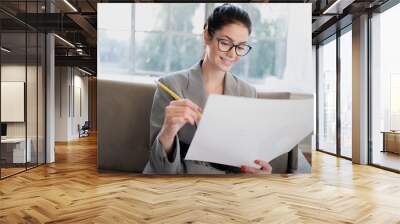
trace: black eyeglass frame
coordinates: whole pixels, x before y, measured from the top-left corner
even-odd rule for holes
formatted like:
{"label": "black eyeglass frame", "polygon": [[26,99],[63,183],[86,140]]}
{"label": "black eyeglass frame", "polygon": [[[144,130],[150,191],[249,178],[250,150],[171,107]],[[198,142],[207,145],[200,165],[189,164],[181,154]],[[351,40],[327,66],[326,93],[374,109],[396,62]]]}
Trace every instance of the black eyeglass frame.
{"label": "black eyeglass frame", "polygon": [[[231,51],[232,48],[235,48],[235,52],[237,56],[244,56],[248,54],[251,50],[252,48],[253,47],[247,44],[239,44],[235,45],[232,41],[222,38],[216,38],[218,42],[218,49],[222,52],[227,52]],[[231,47],[227,50],[226,51],[222,50],[221,49],[220,44],[221,46],[221,41],[226,41],[231,43]],[[243,46],[243,45],[247,47],[248,47],[248,51],[244,54],[242,55],[238,54],[237,49],[239,46]]]}

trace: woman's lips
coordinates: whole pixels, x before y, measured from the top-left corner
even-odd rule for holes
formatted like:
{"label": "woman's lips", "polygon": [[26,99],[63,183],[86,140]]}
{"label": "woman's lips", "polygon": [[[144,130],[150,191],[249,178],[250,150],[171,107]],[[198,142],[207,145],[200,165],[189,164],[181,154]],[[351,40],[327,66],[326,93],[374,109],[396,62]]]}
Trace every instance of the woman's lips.
{"label": "woman's lips", "polygon": [[222,62],[225,66],[229,66],[234,62],[231,60],[227,59],[223,57],[220,57],[220,58]]}

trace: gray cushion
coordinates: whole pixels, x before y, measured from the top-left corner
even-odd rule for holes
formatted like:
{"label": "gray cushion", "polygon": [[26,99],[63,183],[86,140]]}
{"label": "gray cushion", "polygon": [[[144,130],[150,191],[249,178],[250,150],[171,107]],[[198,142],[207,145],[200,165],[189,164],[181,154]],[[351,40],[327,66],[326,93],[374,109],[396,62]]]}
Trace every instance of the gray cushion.
{"label": "gray cushion", "polygon": [[155,84],[147,84],[131,83],[112,81],[98,80],[98,147],[98,169],[140,172],[142,171],[148,159],[149,133],[149,122],[150,114],[155,88]]}
{"label": "gray cushion", "polygon": [[291,94],[288,92],[257,92],[257,96],[258,98],[271,99],[289,99]]}

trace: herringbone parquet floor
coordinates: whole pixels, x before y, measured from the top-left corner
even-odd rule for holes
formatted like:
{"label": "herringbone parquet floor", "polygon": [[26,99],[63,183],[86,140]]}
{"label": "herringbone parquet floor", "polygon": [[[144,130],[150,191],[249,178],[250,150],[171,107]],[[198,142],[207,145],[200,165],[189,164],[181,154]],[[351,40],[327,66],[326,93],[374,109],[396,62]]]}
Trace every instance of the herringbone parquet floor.
{"label": "herringbone parquet floor", "polygon": [[221,223],[370,223],[375,224],[400,223],[400,175],[367,166],[352,165],[351,162],[318,152],[313,152],[313,173],[308,175],[275,175],[259,177],[242,176],[238,177],[140,177],[124,173],[113,173],[101,174],[96,171],[96,137],[91,137],[66,144],[56,144],[56,163],[40,167],[7,179],[0,181],[0,223]]}

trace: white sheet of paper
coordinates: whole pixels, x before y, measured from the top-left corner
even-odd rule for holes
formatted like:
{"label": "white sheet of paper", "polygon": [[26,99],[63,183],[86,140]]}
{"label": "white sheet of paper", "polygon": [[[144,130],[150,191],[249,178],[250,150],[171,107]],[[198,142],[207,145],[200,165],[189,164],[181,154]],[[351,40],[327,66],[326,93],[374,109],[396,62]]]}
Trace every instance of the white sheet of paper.
{"label": "white sheet of paper", "polygon": [[216,95],[209,95],[204,112],[185,159],[211,162],[229,165],[238,167],[242,165],[255,166],[254,160],[259,159],[264,160],[268,162],[284,153],[289,151],[306,137],[313,132],[313,99],[262,99]]}

